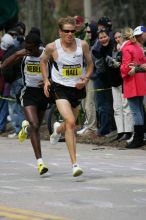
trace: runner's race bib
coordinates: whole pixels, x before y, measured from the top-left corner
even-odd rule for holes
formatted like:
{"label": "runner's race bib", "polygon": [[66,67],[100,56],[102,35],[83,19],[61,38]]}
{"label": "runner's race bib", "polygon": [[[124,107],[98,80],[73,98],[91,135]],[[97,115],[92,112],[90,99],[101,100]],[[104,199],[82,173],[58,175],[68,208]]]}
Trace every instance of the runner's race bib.
{"label": "runner's race bib", "polygon": [[41,74],[42,73],[40,68],[40,64],[36,63],[31,63],[33,64],[28,63],[30,64],[27,64],[27,70],[28,74]]}
{"label": "runner's race bib", "polygon": [[81,76],[81,65],[79,64],[75,65],[63,65],[62,70],[62,75],[65,77],[77,77]]}

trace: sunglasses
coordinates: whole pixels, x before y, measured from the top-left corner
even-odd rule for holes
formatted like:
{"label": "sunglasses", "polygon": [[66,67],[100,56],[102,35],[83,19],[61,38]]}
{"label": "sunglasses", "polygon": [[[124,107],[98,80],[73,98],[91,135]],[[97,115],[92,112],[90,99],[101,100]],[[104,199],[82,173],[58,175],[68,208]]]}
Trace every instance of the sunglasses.
{"label": "sunglasses", "polygon": [[91,31],[86,31],[87,33],[91,33]]}
{"label": "sunglasses", "polygon": [[75,33],[77,31],[75,29],[71,30],[63,29],[61,30],[65,33]]}

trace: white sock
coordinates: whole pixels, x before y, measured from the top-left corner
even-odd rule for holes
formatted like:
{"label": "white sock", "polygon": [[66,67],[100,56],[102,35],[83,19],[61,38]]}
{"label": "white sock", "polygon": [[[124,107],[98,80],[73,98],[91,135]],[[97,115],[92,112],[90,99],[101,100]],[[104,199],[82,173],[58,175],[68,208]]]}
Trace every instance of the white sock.
{"label": "white sock", "polygon": [[28,134],[28,130],[27,132],[28,127],[27,125],[24,129],[24,131],[27,135]]}
{"label": "white sock", "polygon": [[79,165],[76,163],[71,166],[73,167],[77,167]]}
{"label": "white sock", "polygon": [[43,158],[39,158],[38,160],[37,158],[37,164],[39,165],[40,164],[44,164],[43,160],[41,159]]}

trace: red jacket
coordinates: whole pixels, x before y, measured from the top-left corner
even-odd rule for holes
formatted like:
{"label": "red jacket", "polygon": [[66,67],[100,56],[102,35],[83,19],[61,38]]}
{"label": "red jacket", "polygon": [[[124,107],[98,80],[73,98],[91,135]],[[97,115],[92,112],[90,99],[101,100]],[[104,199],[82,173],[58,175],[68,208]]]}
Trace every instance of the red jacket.
{"label": "red jacket", "polygon": [[143,49],[139,46],[139,44],[131,42],[132,41],[127,41],[123,47],[122,48],[122,63],[120,69],[121,69],[121,73],[123,80],[123,86],[124,96],[125,98],[129,98],[137,96],[142,96],[146,95],[146,73],[139,72],[133,75],[134,76],[129,76],[128,73],[130,70],[131,69],[127,66],[131,63],[141,64],[146,63],[146,57],[145,57]]}

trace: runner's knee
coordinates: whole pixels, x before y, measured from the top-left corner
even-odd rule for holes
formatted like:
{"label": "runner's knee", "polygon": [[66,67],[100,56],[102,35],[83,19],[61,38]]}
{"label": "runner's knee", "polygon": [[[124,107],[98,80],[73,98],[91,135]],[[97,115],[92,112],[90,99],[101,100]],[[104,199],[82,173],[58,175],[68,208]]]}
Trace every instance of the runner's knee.
{"label": "runner's knee", "polygon": [[66,119],[65,124],[66,124],[66,128],[75,129],[75,119],[71,118],[73,119],[70,118],[68,119]]}
{"label": "runner's knee", "polygon": [[38,131],[40,126],[39,127],[39,123],[34,122],[30,122],[30,124],[31,130],[36,131]]}

